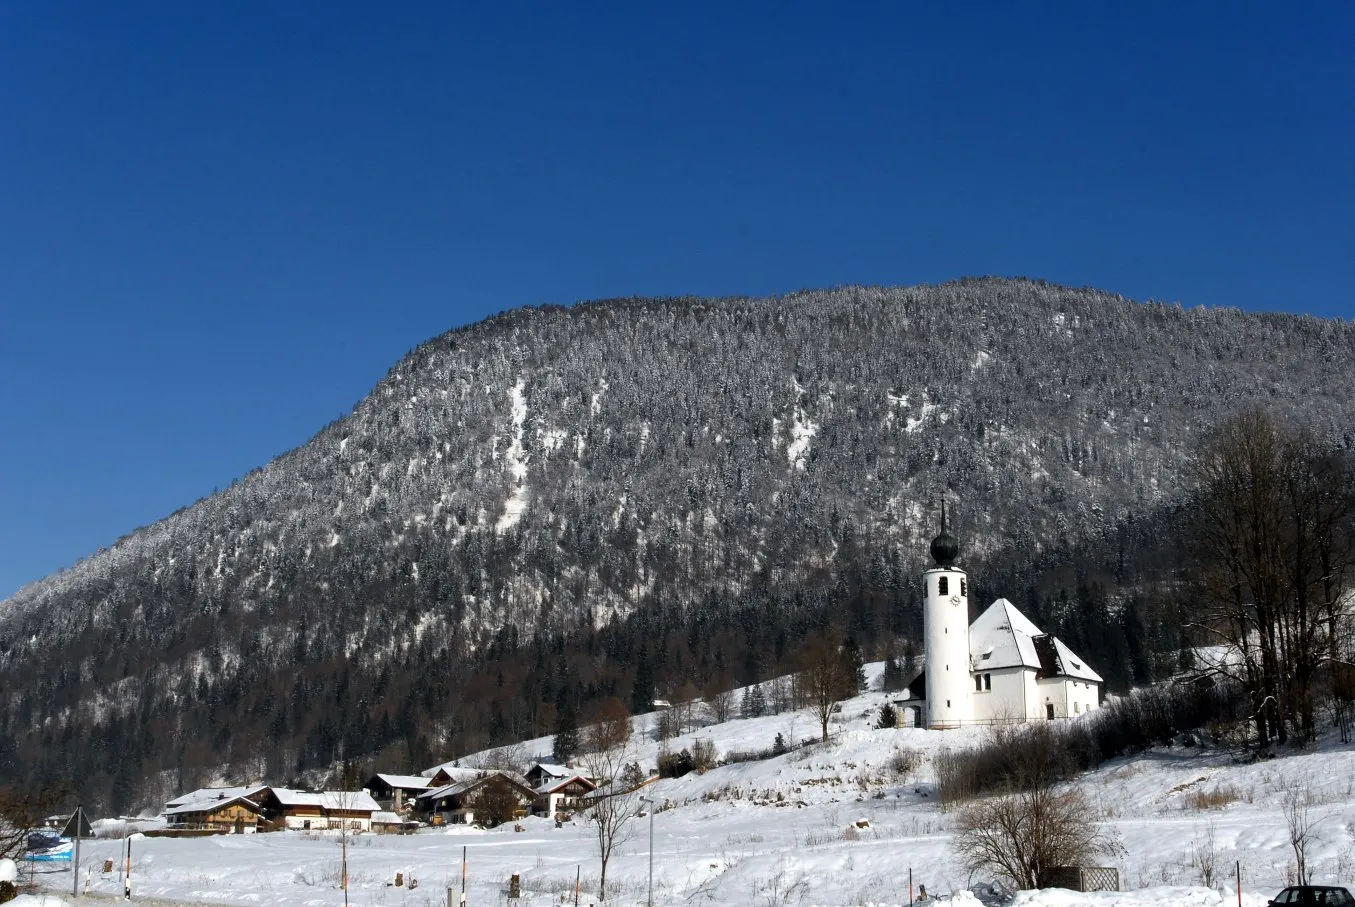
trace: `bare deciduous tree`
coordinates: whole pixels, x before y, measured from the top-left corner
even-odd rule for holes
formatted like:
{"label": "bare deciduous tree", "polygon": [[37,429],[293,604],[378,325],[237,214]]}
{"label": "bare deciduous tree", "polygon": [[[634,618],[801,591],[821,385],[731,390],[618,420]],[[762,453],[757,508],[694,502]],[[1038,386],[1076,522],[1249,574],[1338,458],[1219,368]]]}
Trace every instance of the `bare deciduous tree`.
{"label": "bare deciduous tree", "polygon": [[829,721],[838,710],[840,701],[855,693],[855,679],[843,651],[841,639],[838,633],[831,628],[808,639],[799,651],[798,659],[801,669],[799,680],[809,711],[820,722],[822,742],[829,741]]}
{"label": "bare deciduous tree", "polygon": [[56,791],[26,791],[17,786],[0,787],[0,858],[17,858],[25,848],[28,833],[39,826],[43,818],[55,808],[61,797]]}
{"label": "bare deciduous tree", "polygon": [[712,722],[717,724],[726,722],[730,719],[734,712],[737,701],[737,697],[732,689],[722,689],[718,690],[712,690],[703,697],[705,702]]}
{"label": "bare deciduous tree", "polygon": [[992,871],[1021,890],[1039,887],[1048,871],[1054,867],[1084,865],[1100,854],[1114,855],[1120,852],[1119,842],[1088,817],[1092,814],[1091,805],[1077,789],[1058,790],[1051,786],[1043,785],[1035,789],[980,800],[965,806],[956,815],[953,847],[961,862],[971,871]]}
{"label": "bare deciduous tree", "polygon": [[503,823],[512,821],[523,807],[523,801],[514,793],[512,785],[501,775],[496,774],[484,783],[475,794],[473,801],[474,814],[487,826],[493,827]]}
{"label": "bare deciduous tree", "polygon": [[1251,695],[1258,744],[1287,740],[1291,730],[1306,741],[1315,734],[1314,684],[1323,668],[1341,659],[1341,603],[1353,560],[1348,518],[1355,509],[1349,465],[1304,430],[1280,424],[1262,410],[1248,410],[1220,425],[1202,444],[1193,466],[1196,491],[1189,550],[1195,561],[1193,591],[1206,613],[1198,627],[1226,642],[1229,654],[1206,665],[1207,670],[1237,679]]}
{"label": "bare deciduous tree", "polygon": [[1295,855],[1295,885],[1309,885],[1308,861],[1307,860],[1309,849],[1316,839],[1315,827],[1326,817],[1313,814],[1311,793],[1303,787],[1296,786],[1288,789],[1282,802],[1282,808],[1290,843]]}
{"label": "bare deciduous tree", "polygon": [[615,697],[610,697],[599,704],[592,714],[592,723],[584,730],[584,744],[586,751],[599,752],[626,747],[631,738],[631,715],[625,704]]}
{"label": "bare deciduous tree", "polygon": [[1215,879],[1218,860],[1217,831],[1216,823],[1211,820],[1204,827],[1202,836],[1192,838],[1192,863],[1198,871],[1201,884],[1208,888],[1212,888]]}
{"label": "bare deciduous tree", "polygon": [[627,840],[631,832],[630,823],[639,813],[639,789],[632,784],[627,768],[631,748],[628,742],[620,745],[588,752],[583,759],[586,768],[598,787],[593,803],[582,814],[586,823],[593,827],[600,860],[599,900],[605,900],[608,864],[616,848]]}
{"label": "bare deciduous tree", "polygon": [[531,753],[523,743],[514,743],[483,752],[464,761],[467,767],[485,770],[501,770],[523,775],[530,767],[533,761]]}

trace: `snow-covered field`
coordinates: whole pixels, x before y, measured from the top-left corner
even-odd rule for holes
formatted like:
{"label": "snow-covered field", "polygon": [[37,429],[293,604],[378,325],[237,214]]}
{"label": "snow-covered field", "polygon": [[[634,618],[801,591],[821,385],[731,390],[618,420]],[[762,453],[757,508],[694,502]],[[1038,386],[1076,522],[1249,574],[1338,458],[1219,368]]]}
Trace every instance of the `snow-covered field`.
{"label": "snow-covered field", "polygon": [[[949,854],[950,817],[936,808],[929,758],[944,747],[963,747],[982,738],[982,729],[940,732],[872,728],[885,694],[867,693],[845,703],[831,744],[655,783],[645,790],[661,804],[652,818],[655,905],[908,904],[910,877],[934,895],[956,894],[955,903],[978,906],[966,890],[986,879],[968,877]],[[1288,882],[1294,864],[1281,803],[1296,791],[1311,799],[1315,838],[1307,857],[1314,883],[1355,883],[1355,749],[1329,742],[1303,753],[1255,764],[1234,764],[1228,755],[1172,748],[1114,761],[1078,781],[1101,819],[1117,830],[1127,852],[1116,860],[1126,892],[1093,896],[1056,891],[1022,893],[1016,907],[1235,905],[1234,865],[1241,862],[1244,907],[1259,907]],[[585,882],[580,904],[593,904],[599,866],[591,827],[529,818],[516,830],[428,829],[414,836],[363,835],[350,839],[350,904],[445,905],[447,886],[460,881],[463,847],[469,866],[468,904],[506,904],[509,876],[520,874],[523,907],[572,903],[576,870]],[[289,833],[197,839],[137,838],[133,850],[133,894],[172,903],[339,905],[339,843],[335,834]],[[791,741],[813,736],[818,727],[804,712],[723,723],[670,742],[675,751],[707,737],[721,753],[769,748],[778,732]],[[608,867],[609,904],[644,904],[647,892],[650,816],[632,821],[629,836]],[[106,858],[119,864],[120,840],[95,840],[82,846],[92,893],[121,894],[119,875],[99,873]],[[649,715],[636,718],[637,760],[652,767],[657,754]],[[917,771],[900,778],[889,767],[897,750],[917,750],[923,758]],[[67,871],[40,877],[51,891],[68,893],[72,878]],[[1202,855],[1214,854],[1213,890],[1203,885]],[[550,737],[526,744],[533,755],[548,756]],[[397,871],[418,882],[416,889],[392,886]]]}

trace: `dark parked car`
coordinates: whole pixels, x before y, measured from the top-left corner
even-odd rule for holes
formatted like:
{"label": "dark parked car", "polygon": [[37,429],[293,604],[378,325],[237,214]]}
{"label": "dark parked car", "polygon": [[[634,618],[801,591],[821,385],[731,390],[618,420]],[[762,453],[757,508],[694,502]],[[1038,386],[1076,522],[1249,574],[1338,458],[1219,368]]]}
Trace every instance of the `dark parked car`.
{"label": "dark parked car", "polygon": [[1285,889],[1268,903],[1273,907],[1282,907],[1282,905],[1302,905],[1302,907],[1355,907],[1355,899],[1346,888],[1334,886],[1292,886]]}

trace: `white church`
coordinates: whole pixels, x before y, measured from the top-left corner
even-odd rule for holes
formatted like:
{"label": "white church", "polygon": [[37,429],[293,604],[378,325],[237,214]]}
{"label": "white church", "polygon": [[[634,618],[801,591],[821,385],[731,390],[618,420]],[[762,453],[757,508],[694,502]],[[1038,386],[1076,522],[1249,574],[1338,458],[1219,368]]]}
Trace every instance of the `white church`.
{"label": "white church", "polygon": [[943,506],[941,533],[930,544],[935,566],[924,573],[924,668],[894,702],[901,725],[944,730],[968,725],[1072,718],[1099,707],[1102,678],[1056,637],[1044,633],[1006,599],[998,599],[970,625],[967,574],[953,564],[959,555],[959,542],[946,531]]}

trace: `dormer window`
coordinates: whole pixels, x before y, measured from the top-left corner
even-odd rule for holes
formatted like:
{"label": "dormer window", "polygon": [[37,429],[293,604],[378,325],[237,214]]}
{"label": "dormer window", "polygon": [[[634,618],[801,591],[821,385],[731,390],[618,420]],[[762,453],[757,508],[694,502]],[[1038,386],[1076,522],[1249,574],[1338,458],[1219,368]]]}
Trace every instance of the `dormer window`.
{"label": "dormer window", "polygon": [[938,595],[944,595],[948,594],[948,577],[944,576],[941,576],[938,581]]}

